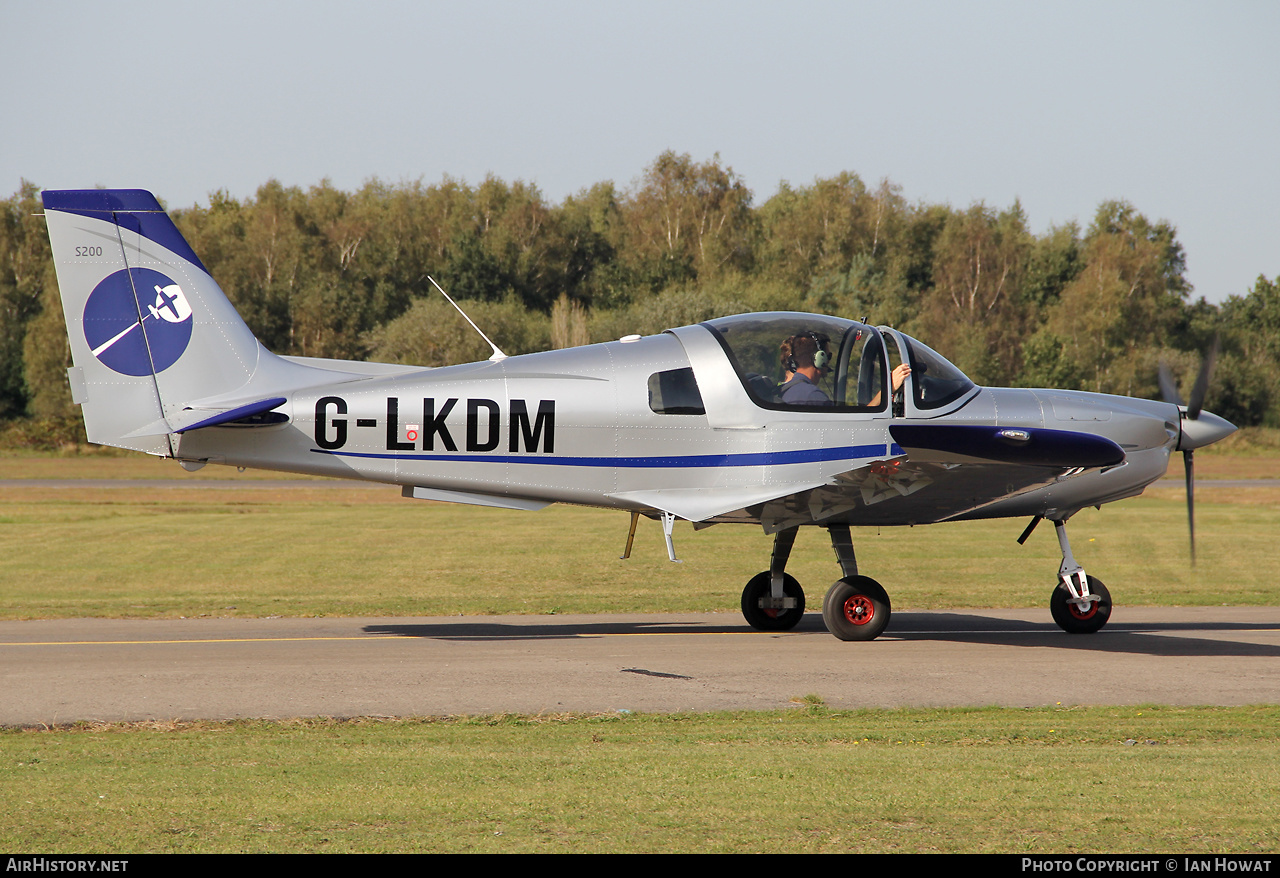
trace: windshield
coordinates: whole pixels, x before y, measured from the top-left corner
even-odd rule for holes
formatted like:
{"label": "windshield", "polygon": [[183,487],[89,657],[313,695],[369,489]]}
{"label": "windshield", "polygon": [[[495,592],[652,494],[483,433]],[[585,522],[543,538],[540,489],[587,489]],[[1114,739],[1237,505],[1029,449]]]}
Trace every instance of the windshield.
{"label": "windshield", "polygon": [[915,406],[920,409],[938,408],[959,398],[975,386],[967,376],[942,356],[917,340],[903,335],[906,344],[914,391]]}
{"label": "windshield", "polygon": [[823,411],[882,411],[886,408],[884,344],[878,330],[852,320],[792,312],[768,312],[715,319],[704,323],[724,348],[745,389],[759,406],[776,409],[808,408]]}

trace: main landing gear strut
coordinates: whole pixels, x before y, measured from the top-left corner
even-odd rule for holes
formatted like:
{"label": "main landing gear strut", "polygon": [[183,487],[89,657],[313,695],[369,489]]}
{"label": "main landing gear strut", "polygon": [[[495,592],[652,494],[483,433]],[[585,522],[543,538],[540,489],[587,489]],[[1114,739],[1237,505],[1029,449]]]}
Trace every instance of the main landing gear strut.
{"label": "main landing gear strut", "polygon": [[[889,597],[881,585],[871,578],[859,575],[849,525],[828,525],[832,545],[841,568],[842,578],[834,583],[828,591],[823,602],[823,617],[828,630],[839,639],[846,641],[872,640],[884,631],[890,619],[891,607]],[[791,528],[776,533],[769,569],[752,578],[743,590],[741,605],[744,618],[755,629],[770,631],[789,630],[801,621],[805,606],[804,593],[796,579],[784,571],[799,528]]]}
{"label": "main landing gear strut", "polygon": [[[886,628],[892,615],[890,599],[882,586],[873,579],[858,574],[855,554],[848,525],[828,525],[827,529],[843,575],[830,587],[823,601],[823,618],[827,628],[836,637],[845,641],[875,640]],[[794,628],[803,617],[805,606],[804,592],[796,579],[784,571],[795,540],[798,527],[776,533],[769,569],[753,577],[743,590],[741,604],[743,616],[752,627],[767,631],[785,631]],[[1053,520],[1062,556],[1057,584],[1050,597],[1050,610],[1055,623],[1068,633],[1095,633],[1108,622],[1113,608],[1110,593],[1102,581],[1088,575],[1073,557],[1064,520]],[[1023,544],[1042,517],[1036,516],[1017,542]]]}

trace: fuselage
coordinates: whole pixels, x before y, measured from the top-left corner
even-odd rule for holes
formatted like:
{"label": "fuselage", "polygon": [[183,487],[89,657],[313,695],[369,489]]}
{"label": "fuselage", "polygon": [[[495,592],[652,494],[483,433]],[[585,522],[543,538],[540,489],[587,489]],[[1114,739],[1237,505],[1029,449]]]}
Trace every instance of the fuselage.
{"label": "fuselage", "polygon": [[[1061,514],[1136,494],[1164,473],[1179,436],[1179,409],[1167,403],[1081,392],[972,387],[931,410],[907,387],[904,403],[830,410],[760,403],[737,355],[705,324],[602,344],[386,376],[350,376],[294,390],[279,409],[289,420],[272,426],[221,426],[184,434],[176,451],[182,459],[377,481],[441,492],[444,499],[486,498],[499,506],[541,500],[675,514],[696,521],[777,523],[795,520],[796,502],[783,512],[778,499],[802,496],[813,508],[804,523],[913,524],[959,518]],[[1023,471],[1000,490],[974,504],[963,486],[945,487],[944,473],[910,465],[889,429],[896,424],[945,424],[1076,432],[1107,438],[1124,450],[1123,464],[1081,472]],[[884,330],[889,343],[909,343]]]}

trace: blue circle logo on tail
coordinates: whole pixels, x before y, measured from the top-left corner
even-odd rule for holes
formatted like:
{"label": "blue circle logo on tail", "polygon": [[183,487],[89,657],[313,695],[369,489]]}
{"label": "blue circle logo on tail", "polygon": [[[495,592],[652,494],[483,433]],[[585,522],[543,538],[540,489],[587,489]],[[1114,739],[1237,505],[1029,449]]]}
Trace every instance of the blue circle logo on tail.
{"label": "blue circle logo on tail", "polygon": [[178,284],[159,272],[143,267],[114,272],[99,283],[88,297],[83,314],[83,328],[86,341],[95,357],[113,371],[127,375],[140,376],[161,372],[173,365],[185,351],[190,341],[193,325],[192,310],[184,292]]}

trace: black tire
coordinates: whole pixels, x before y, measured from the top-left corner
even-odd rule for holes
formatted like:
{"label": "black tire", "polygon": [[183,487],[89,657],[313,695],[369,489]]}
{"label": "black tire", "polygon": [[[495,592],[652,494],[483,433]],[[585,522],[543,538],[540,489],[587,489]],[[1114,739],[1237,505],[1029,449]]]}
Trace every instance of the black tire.
{"label": "black tire", "polygon": [[769,631],[786,631],[795,627],[802,619],[805,608],[805,599],[803,590],[797,580],[789,574],[783,573],[783,586],[785,596],[797,599],[797,607],[786,609],[764,609],[759,606],[760,598],[771,595],[771,574],[766,570],[752,578],[744,588],[741,600],[741,607],[744,618],[750,626],[758,630]]}
{"label": "black tire", "polygon": [[1091,576],[1086,576],[1090,593],[1098,595],[1100,599],[1092,603],[1091,610],[1086,614],[1082,614],[1074,605],[1067,603],[1070,596],[1065,586],[1060,581],[1051,594],[1050,610],[1055,623],[1067,633],[1080,634],[1094,633],[1101,629],[1109,620],[1112,609],[1111,597],[1107,588],[1101,581]]}
{"label": "black tire", "polygon": [[824,600],[823,613],[824,620],[829,632],[842,641],[867,641],[875,639],[886,629],[891,617],[891,603],[886,591],[878,582],[866,576],[852,576],[836,581],[828,591]]}

